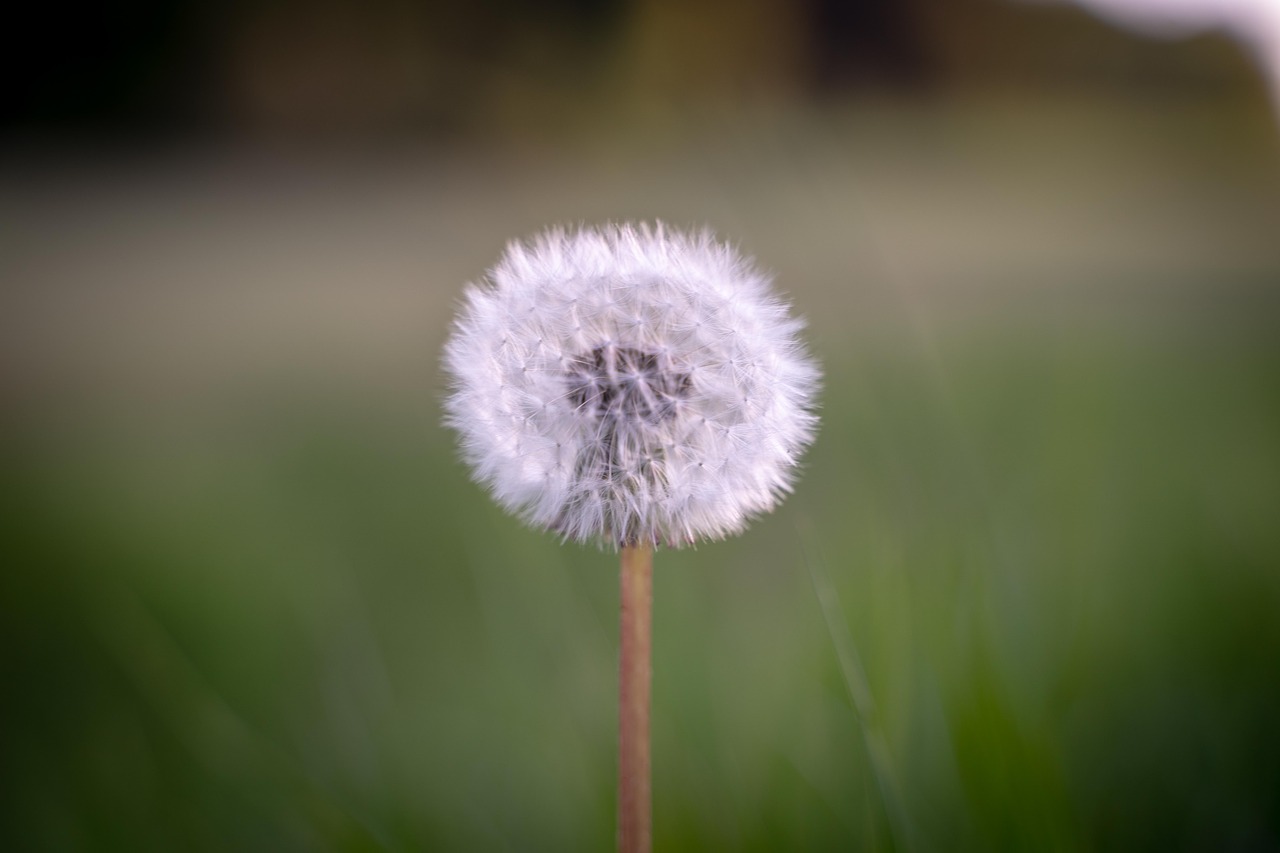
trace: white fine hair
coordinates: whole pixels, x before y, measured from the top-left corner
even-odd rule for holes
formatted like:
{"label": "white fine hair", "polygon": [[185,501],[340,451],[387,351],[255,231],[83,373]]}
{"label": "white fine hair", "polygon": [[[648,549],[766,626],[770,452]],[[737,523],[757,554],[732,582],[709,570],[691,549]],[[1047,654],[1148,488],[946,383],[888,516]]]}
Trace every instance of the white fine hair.
{"label": "white fine hair", "polygon": [[446,422],[460,433],[461,449],[477,481],[488,487],[499,504],[531,523],[577,541],[678,546],[739,533],[753,516],[771,510],[793,483],[798,457],[814,438],[819,369],[797,336],[803,325],[772,292],[768,276],[708,232],[683,234],[657,223],[546,231],[526,243],[512,243],[483,283],[469,286],[443,355],[451,383]]}

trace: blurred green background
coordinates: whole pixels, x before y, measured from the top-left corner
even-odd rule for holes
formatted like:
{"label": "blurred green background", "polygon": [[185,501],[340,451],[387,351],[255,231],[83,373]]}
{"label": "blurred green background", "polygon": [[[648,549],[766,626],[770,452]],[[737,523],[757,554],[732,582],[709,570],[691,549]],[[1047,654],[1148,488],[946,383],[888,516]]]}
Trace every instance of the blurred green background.
{"label": "blurred green background", "polygon": [[[641,218],[712,227],[757,257],[795,302],[826,372],[822,430],[793,498],[738,539],[656,556],[654,688],[655,837],[659,850],[1280,850],[1280,140],[1263,77],[1243,47],[1214,32],[1174,42],[1142,41],[1070,7],[987,2],[588,3],[147,4],[28,12],[14,32],[46,55],[20,70],[0,132],[0,782],[0,846],[7,850],[601,850],[613,845],[617,558],[520,528],[470,482],[440,421],[439,349],[461,289],[496,260],[505,242],[552,224]],[[875,714],[856,715],[850,694],[865,688]]]}

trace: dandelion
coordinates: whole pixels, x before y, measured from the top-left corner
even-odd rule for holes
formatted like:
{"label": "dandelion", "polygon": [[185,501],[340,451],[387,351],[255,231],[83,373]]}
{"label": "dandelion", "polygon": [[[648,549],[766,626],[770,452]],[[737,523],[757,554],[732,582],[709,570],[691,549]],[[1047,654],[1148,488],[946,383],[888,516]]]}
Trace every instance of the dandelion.
{"label": "dandelion", "polygon": [[472,288],[446,349],[446,365],[455,385],[447,406],[449,423],[461,433],[463,454],[499,503],[535,526],[554,530],[567,539],[624,545],[684,545],[741,531],[752,516],[771,509],[791,485],[798,453],[811,441],[816,421],[812,408],[818,371],[796,337],[801,325],[769,291],[769,280],[735,252],[706,234],[676,234],[659,227],[620,226],[569,233],[551,230],[527,245],[513,244],[482,286]]}
{"label": "dandelion", "polygon": [[752,518],[773,508],[792,487],[798,457],[813,439],[817,421],[814,410],[819,371],[798,337],[802,324],[774,294],[766,274],[707,232],[686,235],[659,224],[548,231],[526,243],[512,243],[484,283],[472,287],[444,351],[453,389],[446,403],[447,423],[459,431],[463,456],[499,504],[536,527],[552,530],[567,540],[597,543],[623,551],[619,844],[625,849],[647,849],[649,836],[648,737],[651,557],[654,546],[679,547],[740,532]]}

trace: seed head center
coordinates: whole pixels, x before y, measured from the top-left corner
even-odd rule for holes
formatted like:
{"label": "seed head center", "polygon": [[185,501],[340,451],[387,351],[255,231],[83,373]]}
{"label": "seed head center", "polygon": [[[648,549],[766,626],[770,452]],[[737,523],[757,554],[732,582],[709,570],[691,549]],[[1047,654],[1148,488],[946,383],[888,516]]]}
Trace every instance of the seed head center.
{"label": "seed head center", "polygon": [[567,370],[570,400],[579,411],[596,417],[618,421],[628,420],[654,424],[674,417],[681,400],[688,396],[691,385],[689,373],[677,371],[665,355],[610,343],[595,347],[589,352],[570,359]]}

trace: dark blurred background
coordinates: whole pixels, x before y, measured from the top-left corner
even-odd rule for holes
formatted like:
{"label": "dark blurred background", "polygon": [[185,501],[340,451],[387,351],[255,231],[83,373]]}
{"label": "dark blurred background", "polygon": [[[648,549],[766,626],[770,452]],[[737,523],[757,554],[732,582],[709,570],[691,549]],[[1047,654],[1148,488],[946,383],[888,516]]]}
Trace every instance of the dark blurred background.
{"label": "dark blurred background", "polygon": [[0,154],[0,846],[7,850],[598,850],[613,844],[616,558],[520,528],[469,481],[440,422],[439,349],[462,288],[495,261],[505,243],[551,224],[660,218],[681,226],[708,225],[757,257],[810,320],[810,339],[826,370],[822,431],[794,497],[740,538],[657,556],[654,740],[655,830],[659,850],[1280,849],[1280,124],[1274,111],[1280,13],[1270,0],[1219,5],[1163,40],[1119,28],[1103,7],[1011,2],[726,2],[145,2],[22,6],[5,24]]}
{"label": "dark blurred background", "polygon": [[[427,0],[208,3],[195,0],[143,0],[119,4],[28,5],[16,14],[8,33],[6,134],[36,144],[107,138],[227,142],[283,137],[308,145],[336,139],[523,146],[532,138],[556,144],[625,127],[677,134],[688,129],[674,120],[781,109],[826,113],[853,98],[902,99],[917,103],[965,94],[1001,94],[1039,101],[1047,97],[1258,102],[1265,97],[1267,57],[1254,67],[1251,40],[1229,41],[1233,29],[1188,31],[1179,44],[1139,40],[1070,5],[962,0],[952,3],[827,0],[677,3],[672,0],[552,0],[536,4],[497,0],[461,4]],[[1263,30],[1279,16],[1270,0],[1083,0],[1098,10],[1134,8],[1138,21],[1177,21],[1176,10],[1204,8],[1203,18]]]}

